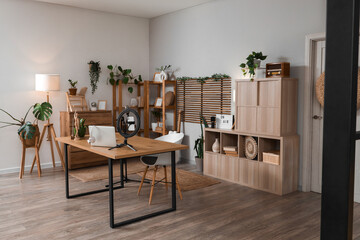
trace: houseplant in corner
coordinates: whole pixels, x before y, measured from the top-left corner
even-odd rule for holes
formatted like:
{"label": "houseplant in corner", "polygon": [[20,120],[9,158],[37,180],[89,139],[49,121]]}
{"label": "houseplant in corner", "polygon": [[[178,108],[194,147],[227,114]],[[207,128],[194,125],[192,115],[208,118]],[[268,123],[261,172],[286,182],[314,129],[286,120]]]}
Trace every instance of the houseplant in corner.
{"label": "houseplant in corner", "polygon": [[246,63],[242,63],[239,65],[242,69],[243,74],[245,77],[248,73],[249,74],[250,80],[253,81],[255,76],[255,70],[260,67],[260,65],[261,61],[266,59],[268,57],[262,54],[264,53],[260,52],[254,52],[254,51],[246,58],[247,62]]}
{"label": "houseplant in corner", "polygon": [[76,84],[77,86],[78,81],[73,81],[70,79],[68,80],[69,84],[70,82],[71,88],[69,88],[69,95],[73,95],[72,96],[76,95],[77,91]]}
{"label": "houseplant in corner", "polygon": [[99,77],[101,72],[100,61],[94,62],[96,61],[90,60],[92,61],[88,62],[89,66],[90,84],[90,85],[92,89],[92,94],[94,94],[97,88],[97,84],[99,80]]}
{"label": "houseplant in corner", "polygon": [[160,121],[161,116],[161,112],[158,110],[154,110],[151,112],[155,118],[157,122],[152,122],[151,125],[153,131],[156,131],[156,127],[157,128]]}
{"label": "houseplant in corner", "polygon": [[[34,136],[37,136],[39,133],[39,129],[37,125],[38,121],[43,121],[47,120],[51,117],[52,113],[52,105],[46,101],[42,103],[37,103],[29,108],[24,117],[19,119],[16,118],[6,111],[0,108],[0,111],[4,113],[10,117],[12,121],[10,122],[0,121],[4,125],[0,126],[0,128],[3,128],[11,126],[19,126],[18,130],[18,134],[22,142],[26,147],[30,147],[35,145],[35,140]],[[34,122],[26,121],[27,116],[31,109],[33,109],[33,113],[35,118]]]}
{"label": "houseplant in corner", "polygon": [[194,150],[195,150],[197,154],[195,157],[195,159],[197,170],[202,172],[203,170],[203,164],[204,148],[203,150],[204,145],[203,126],[204,123],[204,127],[207,128],[208,126],[208,125],[205,119],[201,113],[200,115],[200,120],[201,134],[199,138],[195,140]]}

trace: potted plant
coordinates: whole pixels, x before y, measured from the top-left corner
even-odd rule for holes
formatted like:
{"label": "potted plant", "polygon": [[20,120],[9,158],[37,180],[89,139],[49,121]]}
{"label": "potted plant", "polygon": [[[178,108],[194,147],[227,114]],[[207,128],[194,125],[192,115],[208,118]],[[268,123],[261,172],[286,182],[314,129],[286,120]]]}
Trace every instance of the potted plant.
{"label": "potted plant", "polygon": [[69,95],[76,95],[77,91],[76,84],[77,86],[78,81],[73,81],[70,79],[68,80],[69,84],[70,82],[71,88],[69,88]]}
{"label": "potted plant", "polygon": [[153,123],[155,122],[151,123],[152,130],[155,131],[156,131],[157,126],[159,126],[159,124],[161,116],[161,112],[158,110],[153,110],[152,113],[155,118],[157,122]]}
{"label": "potted plant", "polygon": [[195,140],[194,151],[195,149],[197,156],[196,154],[195,159],[197,170],[202,172],[203,170],[203,159],[204,151],[203,146],[204,146],[203,127],[203,123],[205,128],[209,127],[204,117],[200,113],[200,120],[201,134],[199,138]]}
{"label": "potted plant", "polygon": [[248,73],[249,74],[250,80],[253,81],[255,76],[255,70],[260,67],[260,65],[261,61],[266,59],[268,57],[262,54],[264,53],[260,52],[254,52],[254,51],[246,58],[247,62],[245,63],[240,64],[240,66],[242,69],[243,74],[245,77]]}
{"label": "potted plant", "polygon": [[169,72],[171,69],[171,65],[164,65],[166,66],[161,66],[155,69],[156,71],[162,73],[160,74],[164,76],[164,80],[167,80],[169,77]]}
{"label": "potted plant", "polygon": [[89,66],[90,84],[90,85],[92,89],[92,94],[94,94],[97,88],[97,84],[99,80],[99,77],[101,72],[100,61],[94,62],[96,61],[90,60],[92,61],[88,62]]}
{"label": "potted plant", "polygon": [[[108,65],[107,67],[110,71],[108,81],[111,85],[119,85],[120,79],[124,85],[125,84],[132,83],[137,85],[138,83],[143,81],[141,75],[135,76],[132,74],[132,70],[130,69],[124,69],[120,66],[118,66]],[[131,93],[133,93],[133,87],[129,86],[128,88],[128,92]]]}
{"label": "potted plant", "polygon": [[[81,139],[82,138],[85,136],[87,127],[85,124],[86,119],[82,118],[80,118],[79,122],[79,126],[78,135]],[[76,129],[74,126],[73,130],[74,132],[74,136],[76,136]]]}
{"label": "potted plant", "polygon": [[[34,136],[39,136],[39,129],[37,124],[39,120],[42,121],[48,120],[52,114],[52,105],[46,101],[42,103],[37,103],[29,108],[24,117],[20,119],[15,118],[11,114],[1,108],[0,111],[4,113],[9,116],[12,120],[12,122],[8,122],[0,121],[4,125],[0,126],[2,128],[12,126],[19,126],[18,130],[18,134],[23,144],[27,147],[35,146],[35,140]],[[31,109],[33,109],[33,113],[35,118],[34,122],[26,121],[27,116]]]}

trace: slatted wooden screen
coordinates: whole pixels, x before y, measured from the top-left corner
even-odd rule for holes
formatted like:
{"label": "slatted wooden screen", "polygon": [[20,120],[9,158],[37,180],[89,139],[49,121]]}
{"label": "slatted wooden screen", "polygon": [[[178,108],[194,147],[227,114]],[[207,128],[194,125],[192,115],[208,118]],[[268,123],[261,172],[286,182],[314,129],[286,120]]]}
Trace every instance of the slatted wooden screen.
{"label": "slatted wooden screen", "polygon": [[184,122],[199,123],[200,121],[200,112],[205,117],[210,125],[210,117],[219,114],[231,114],[231,79],[225,79],[216,81],[213,79],[209,79],[204,83],[200,83],[195,79],[190,79],[183,82],[177,79],[177,110],[183,110],[184,114]]}

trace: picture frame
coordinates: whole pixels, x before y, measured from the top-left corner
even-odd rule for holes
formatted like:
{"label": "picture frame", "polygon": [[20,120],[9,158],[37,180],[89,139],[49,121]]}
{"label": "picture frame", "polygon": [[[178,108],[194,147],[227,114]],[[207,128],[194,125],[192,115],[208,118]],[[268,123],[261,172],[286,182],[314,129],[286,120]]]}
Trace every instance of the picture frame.
{"label": "picture frame", "polygon": [[162,107],[162,98],[158,97],[159,98],[156,98],[154,106],[159,108]]}
{"label": "picture frame", "polygon": [[153,81],[156,82],[162,82],[161,72],[155,72],[154,74]]}
{"label": "picture frame", "polygon": [[106,110],[107,108],[106,109],[107,105],[107,100],[99,100],[98,103],[98,110]]}
{"label": "picture frame", "polygon": [[218,129],[231,130],[233,128],[234,120],[234,116],[232,115],[216,114],[216,126]]}

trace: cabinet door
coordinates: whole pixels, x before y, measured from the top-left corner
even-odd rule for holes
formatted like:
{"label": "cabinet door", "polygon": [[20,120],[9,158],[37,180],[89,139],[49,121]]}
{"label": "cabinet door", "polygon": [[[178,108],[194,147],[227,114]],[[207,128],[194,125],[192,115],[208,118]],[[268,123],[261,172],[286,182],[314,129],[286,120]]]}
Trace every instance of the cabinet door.
{"label": "cabinet door", "polygon": [[219,155],[220,154],[204,152],[203,166],[203,170],[205,175],[213,176],[214,177],[218,177],[217,174],[217,169],[219,164],[218,161]]}
{"label": "cabinet door", "polygon": [[258,102],[258,84],[257,82],[245,81],[238,81],[237,83],[236,98],[237,100],[236,105],[239,106],[257,106]]}
{"label": "cabinet door", "polygon": [[239,175],[238,182],[243,185],[251,187],[258,187],[258,178],[259,174],[258,169],[258,161],[245,159],[244,158],[240,158],[239,161],[239,171],[238,169]]}
{"label": "cabinet door", "polygon": [[264,107],[280,107],[281,91],[281,85],[280,81],[276,80],[277,81],[260,81],[259,84],[259,106]]}
{"label": "cabinet door", "polygon": [[257,114],[256,107],[237,107],[237,114],[236,119],[237,123],[236,125],[238,130],[242,132],[247,132],[252,133],[256,132],[256,122]]}
{"label": "cabinet door", "polygon": [[281,187],[281,177],[280,166],[278,165],[274,165],[261,162],[259,162],[259,188],[262,190],[281,195],[282,192]]}
{"label": "cabinet door", "polygon": [[221,155],[220,158],[220,165],[219,169],[218,174],[221,179],[223,179],[234,182],[238,182],[239,173],[238,175],[239,166],[238,168],[239,162],[239,158],[235,157],[228,156],[224,155]]}
{"label": "cabinet door", "polygon": [[275,136],[280,136],[280,108],[272,107],[258,107],[257,110],[257,118],[256,131],[261,134],[263,134]]}

